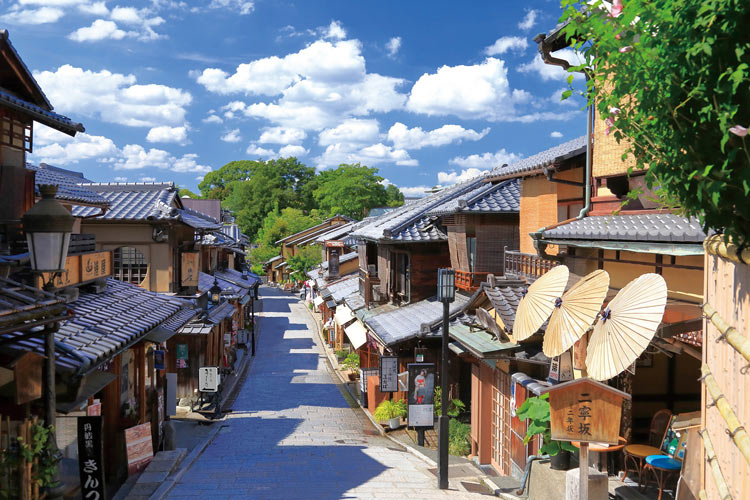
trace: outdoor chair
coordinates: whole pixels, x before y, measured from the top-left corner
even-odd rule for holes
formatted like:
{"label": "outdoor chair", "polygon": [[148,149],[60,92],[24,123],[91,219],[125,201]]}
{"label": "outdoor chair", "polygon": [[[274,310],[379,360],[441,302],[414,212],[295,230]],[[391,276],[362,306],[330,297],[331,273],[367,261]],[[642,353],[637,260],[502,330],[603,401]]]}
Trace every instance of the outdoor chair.
{"label": "outdoor chair", "polygon": [[[650,455],[645,458],[646,463],[645,468],[648,471],[652,471],[656,480],[658,488],[658,495],[657,500],[661,500],[664,488],[670,480],[674,478],[675,474],[679,477],[686,450],[687,442],[687,432],[684,430],[673,453],[668,455],[660,454]],[[649,481],[647,476],[646,483],[643,488],[647,488]]]}
{"label": "outdoor chair", "polygon": [[[669,428],[672,416],[672,412],[668,409],[663,409],[656,412],[653,416],[650,423],[648,444],[629,444],[623,448],[625,470],[623,477],[623,481],[626,479],[628,472],[633,471],[638,473],[638,485],[643,486],[643,475],[646,464],[646,458],[650,456],[663,454],[661,448],[663,442]],[[630,463],[635,467],[630,469]]]}

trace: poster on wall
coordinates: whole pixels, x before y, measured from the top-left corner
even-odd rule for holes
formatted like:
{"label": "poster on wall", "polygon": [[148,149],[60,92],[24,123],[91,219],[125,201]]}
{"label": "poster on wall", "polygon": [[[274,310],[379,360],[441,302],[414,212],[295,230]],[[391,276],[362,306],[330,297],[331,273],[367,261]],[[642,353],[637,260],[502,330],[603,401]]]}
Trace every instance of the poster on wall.
{"label": "poster on wall", "polygon": [[79,468],[81,497],[88,499],[106,499],[103,465],[102,430],[102,416],[81,416],[77,418]]}
{"label": "poster on wall", "polygon": [[188,367],[187,363],[188,359],[188,344],[177,344],[176,353],[177,368],[186,368]]}
{"label": "poster on wall", "polygon": [[409,383],[407,403],[408,401],[408,425],[412,427],[434,427],[434,392],[436,367],[434,363],[411,363],[407,366]]}
{"label": "poster on wall", "polygon": [[380,392],[394,392],[398,391],[398,357],[394,356],[382,356],[380,359]]}
{"label": "poster on wall", "polygon": [[154,369],[159,370],[165,370],[165,350],[153,350]]}

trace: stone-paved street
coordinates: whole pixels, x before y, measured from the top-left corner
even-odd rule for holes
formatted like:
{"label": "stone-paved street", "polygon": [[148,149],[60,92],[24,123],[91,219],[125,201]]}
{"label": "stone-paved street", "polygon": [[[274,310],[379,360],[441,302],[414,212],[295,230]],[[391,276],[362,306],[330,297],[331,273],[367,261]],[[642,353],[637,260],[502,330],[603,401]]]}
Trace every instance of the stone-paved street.
{"label": "stone-paved street", "polygon": [[482,499],[488,496],[456,490],[440,491],[436,486],[436,479],[423,461],[373,431],[372,424],[356,409],[351,408],[332,379],[310,318],[303,305],[283,291],[264,287],[261,291],[263,310],[260,320],[261,335],[255,360],[224,427],[170,493],[170,499],[186,498],[337,499],[341,498],[390,499],[433,498]]}

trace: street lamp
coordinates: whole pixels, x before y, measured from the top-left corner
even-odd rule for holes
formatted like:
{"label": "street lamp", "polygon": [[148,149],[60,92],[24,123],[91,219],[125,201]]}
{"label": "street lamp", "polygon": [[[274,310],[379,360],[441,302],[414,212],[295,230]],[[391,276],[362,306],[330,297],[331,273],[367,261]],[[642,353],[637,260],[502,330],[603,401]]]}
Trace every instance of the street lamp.
{"label": "street lamp", "polygon": [[215,305],[220,303],[221,298],[221,294],[222,290],[218,283],[216,276],[214,276],[214,284],[209,290],[210,301]]}
{"label": "street lamp", "polygon": [[39,273],[46,272],[58,273],[64,271],[70,239],[75,219],[55,198],[57,190],[57,185],[40,185],[39,187],[42,199],[30,208],[22,217],[22,222],[28,245],[32,270]]}
{"label": "street lamp", "polygon": [[441,370],[441,414],[438,418],[439,439],[438,448],[438,488],[447,489],[449,485],[448,474],[448,450],[449,418],[447,414],[448,402],[448,369],[449,319],[449,304],[455,300],[455,271],[450,268],[438,269],[438,288],[437,299],[443,303],[443,324]]}
{"label": "street lamp", "polygon": [[[52,285],[55,274],[64,272],[70,239],[75,219],[55,198],[58,187],[54,185],[39,185],[42,199],[30,208],[21,218],[28,245],[32,271],[36,273],[52,273],[48,286]],[[44,326],[45,340],[45,421],[48,426],[54,426],[56,422],[55,354],[55,333],[58,328],[57,322]],[[49,498],[56,498],[61,495],[63,487],[58,480],[57,468],[51,483],[59,485],[48,493]],[[58,454],[55,434],[52,430],[48,436],[51,451],[54,455]]]}
{"label": "street lamp", "polygon": [[251,322],[252,331],[251,346],[251,356],[255,356],[255,327],[254,312],[255,292],[256,290],[254,286],[249,289],[248,294],[249,294],[251,305],[251,313],[252,317]]}

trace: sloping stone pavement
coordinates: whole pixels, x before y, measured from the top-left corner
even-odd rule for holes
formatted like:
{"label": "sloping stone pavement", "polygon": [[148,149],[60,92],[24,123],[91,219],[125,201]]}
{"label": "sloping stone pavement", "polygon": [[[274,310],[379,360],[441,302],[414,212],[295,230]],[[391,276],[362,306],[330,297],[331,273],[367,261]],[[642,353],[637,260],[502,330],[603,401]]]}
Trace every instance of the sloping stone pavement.
{"label": "sloping stone pavement", "polygon": [[482,499],[488,496],[462,491],[437,489],[435,476],[427,471],[429,466],[408,452],[399,449],[389,440],[373,432],[371,423],[348,404],[333,381],[304,305],[285,293],[273,288],[263,287],[261,291],[264,311],[259,320],[262,333],[249,375],[223,428],[169,494],[169,498],[335,499],[432,499],[437,498]]}

